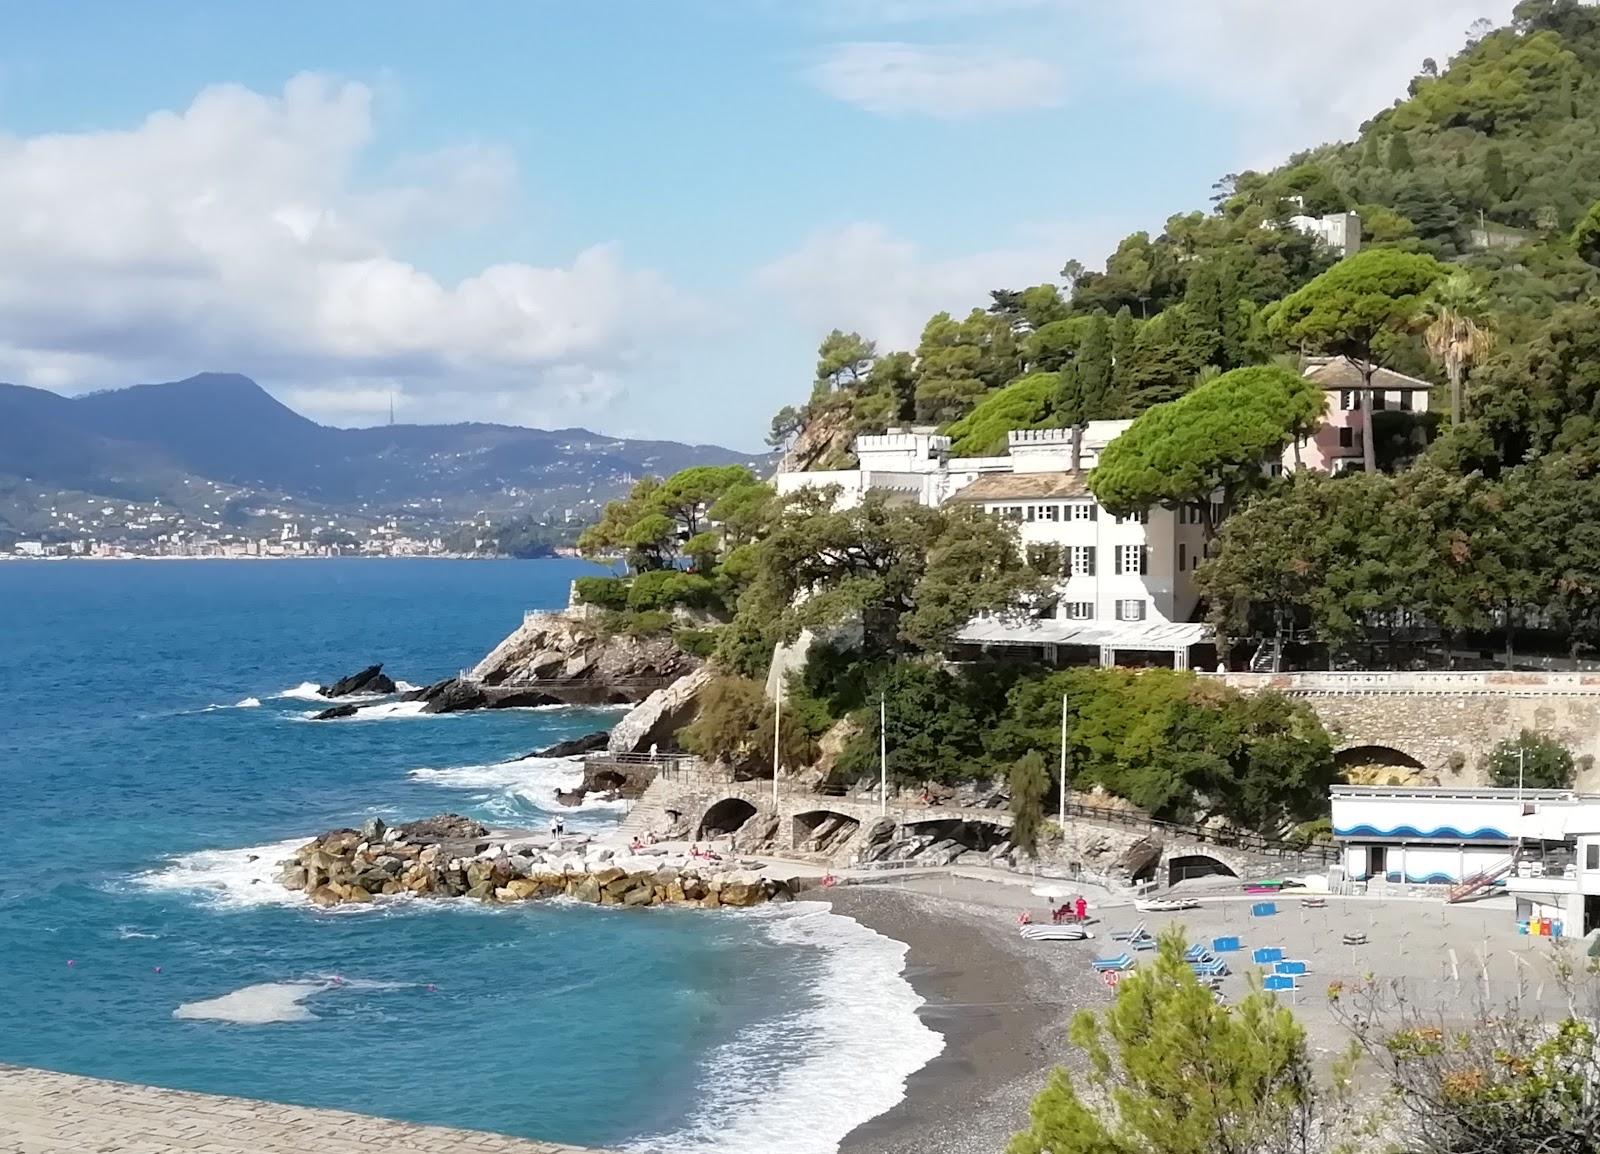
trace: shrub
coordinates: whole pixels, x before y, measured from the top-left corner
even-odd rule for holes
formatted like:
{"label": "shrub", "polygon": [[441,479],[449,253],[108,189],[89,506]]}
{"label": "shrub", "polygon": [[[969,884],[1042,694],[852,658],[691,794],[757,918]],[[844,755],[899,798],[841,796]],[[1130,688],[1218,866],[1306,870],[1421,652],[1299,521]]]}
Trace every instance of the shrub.
{"label": "shrub", "polygon": [[701,575],[672,569],[643,572],[634,577],[627,593],[626,607],[635,611],[661,610],[681,605],[701,607],[713,601],[713,585],[709,579]]}
{"label": "shrub", "polygon": [[1030,854],[1035,854],[1043,820],[1043,804],[1050,782],[1042,754],[1035,750],[1023,756],[1011,768],[1009,775],[1010,806],[1014,819],[1011,840]]}
{"label": "shrub", "polygon": [[692,629],[684,628],[675,630],[673,636],[678,647],[688,654],[702,659],[709,658],[717,647],[720,629]]}
{"label": "shrub", "polygon": [[658,611],[637,612],[630,610],[608,611],[600,622],[601,631],[613,634],[624,634],[636,637],[655,637],[671,632],[674,622],[670,613]]}
{"label": "shrub", "polygon": [[624,577],[585,576],[575,579],[575,594],[580,603],[591,605],[606,609],[621,610],[627,606],[629,595],[629,582]]}
{"label": "shrub", "polygon": [[1486,769],[1492,784],[1507,788],[1521,785],[1527,788],[1552,789],[1570,789],[1574,781],[1576,770],[1573,754],[1555,739],[1525,728],[1516,738],[1508,738],[1496,745],[1487,758]]}

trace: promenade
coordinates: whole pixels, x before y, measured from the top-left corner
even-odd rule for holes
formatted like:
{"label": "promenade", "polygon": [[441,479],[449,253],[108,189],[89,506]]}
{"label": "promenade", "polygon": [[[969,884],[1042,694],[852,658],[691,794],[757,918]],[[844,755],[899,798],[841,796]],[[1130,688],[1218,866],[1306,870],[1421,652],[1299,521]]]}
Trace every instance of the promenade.
{"label": "promenade", "polygon": [[480,1132],[410,1124],[343,1112],[154,1088],[0,1065],[0,1154],[195,1154],[375,1154],[587,1154],[579,1148],[524,1140]]}

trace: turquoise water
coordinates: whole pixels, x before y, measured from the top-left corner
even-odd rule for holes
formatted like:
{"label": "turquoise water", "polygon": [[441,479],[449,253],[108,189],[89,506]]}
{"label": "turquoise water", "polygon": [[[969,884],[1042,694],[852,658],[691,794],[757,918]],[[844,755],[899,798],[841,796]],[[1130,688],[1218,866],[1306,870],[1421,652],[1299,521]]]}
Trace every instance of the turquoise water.
{"label": "turquoise water", "polygon": [[[296,688],[382,660],[391,676],[421,685],[471,665],[532,608],[561,604],[580,562],[300,561],[0,564],[0,813],[0,1061],[197,1090],[240,1094],[579,1143],[667,1151],[829,1151],[850,1127],[894,1104],[904,1078],[938,1047],[916,1018],[899,947],[813,905],[729,915],[677,910],[610,911],[548,903],[493,910],[473,903],[398,902],[361,910],[317,911],[269,882],[285,842],[374,814],[402,820],[447,810],[541,827],[571,764],[511,760],[558,739],[609,726],[617,713],[574,709],[312,723]],[[569,815],[569,828],[604,829],[620,816],[604,805]]]}

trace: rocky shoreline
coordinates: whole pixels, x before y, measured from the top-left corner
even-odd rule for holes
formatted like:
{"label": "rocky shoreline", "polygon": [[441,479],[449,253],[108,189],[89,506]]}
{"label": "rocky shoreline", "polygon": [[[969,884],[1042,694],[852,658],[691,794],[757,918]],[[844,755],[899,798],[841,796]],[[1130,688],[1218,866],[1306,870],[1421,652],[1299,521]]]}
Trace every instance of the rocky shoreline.
{"label": "rocky shoreline", "polygon": [[304,892],[313,904],[326,907],[398,897],[465,898],[501,903],[561,898],[602,906],[645,907],[669,905],[707,908],[742,908],[793,898],[794,881],[765,876],[750,863],[679,853],[630,854],[577,837],[550,839],[528,834],[493,834],[487,827],[459,815],[449,814],[392,827],[372,818],[360,829],[342,828],[326,832],[309,842],[283,863],[277,881],[287,889]]}

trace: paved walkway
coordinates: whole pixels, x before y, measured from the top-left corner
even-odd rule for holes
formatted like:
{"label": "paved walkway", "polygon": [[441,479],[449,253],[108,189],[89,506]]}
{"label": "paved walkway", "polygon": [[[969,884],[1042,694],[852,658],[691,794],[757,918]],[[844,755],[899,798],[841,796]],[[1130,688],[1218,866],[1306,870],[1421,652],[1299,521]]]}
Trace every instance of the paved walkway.
{"label": "paved walkway", "polygon": [[477,1132],[408,1124],[342,1112],[146,1087],[0,1065],[0,1154],[308,1154],[577,1154],[579,1149]]}

